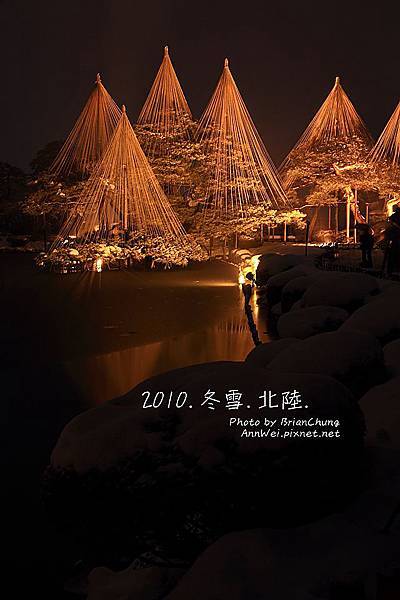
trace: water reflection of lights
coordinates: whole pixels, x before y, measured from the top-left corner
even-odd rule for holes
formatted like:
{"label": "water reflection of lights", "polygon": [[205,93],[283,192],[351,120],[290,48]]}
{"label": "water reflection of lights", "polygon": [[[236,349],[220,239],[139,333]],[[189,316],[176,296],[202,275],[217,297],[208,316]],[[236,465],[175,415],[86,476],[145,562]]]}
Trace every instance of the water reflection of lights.
{"label": "water reflection of lights", "polygon": [[66,363],[67,371],[78,386],[85,401],[91,405],[101,403],[124,394],[140,382],[153,375],[172,369],[210,361],[242,361],[254,346],[247,320],[241,307],[237,313],[207,328],[156,342],[91,357]]}

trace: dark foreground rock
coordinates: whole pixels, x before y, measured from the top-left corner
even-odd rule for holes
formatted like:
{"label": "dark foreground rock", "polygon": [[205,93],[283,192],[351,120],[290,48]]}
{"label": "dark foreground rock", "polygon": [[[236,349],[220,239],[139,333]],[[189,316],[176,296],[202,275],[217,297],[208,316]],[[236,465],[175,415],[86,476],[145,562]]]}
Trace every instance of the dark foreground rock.
{"label": "dark foreground rock", "polygon": [[[79,547],[86,550],[88,561],[96,563],[117,560],[115,552],[133,557],[156,546],[161,555],[185,557],[189,562],[214,539],[233,529],[260,526],[291,526],[331,512],[346,502],[359,487],[363,476],[363,445],[364,427],[362,415],[350,392],[340,383],[326,376],[305,374],[275,373],[243,363],[211,363],[177,370],[147,380],[123,397],[79,415],[63,431],[52,456],[52,465],[47,471],[44,487],[46,506],[56,522],[63,526],[70,536],[79,536]],[[336,439],[281,437],[249,437],[242,432],[252,430],[252,425],[230,426],[230,419],[279,419],[294,416],[299,419],[339,420],[340,437]],[[187,392],[192,408],[143,409],[143,392],[161,391]],[[288,410],[278,402],[288,390],[297,390],[303,401],[303,408]],[[224,406],[226,393],[234,388],[243,394],[240,410],[229,410]],[[222,404],[211,410],[201,404],[208,389],[213,391]],[[260,397],[270,389],[280,406],[276,408],[259,408],[264,402]]]}
{"label": "dark foreground rock", "polygon": [[306,308],[291,311],[282,315],[279,319],[277,325],[277,329],[278,333],[281,338],[296,338],[303,339],[321,333],[337,330],[345,321],[349,317],[348,312],[340,308],[328,306],[316,306],[312,307]]}
{"label": "dark foreground rock", "polygon": [[355,331],[345,331],[341,329],[335,332],[318,334],[308,338],[295,345],[290,346],[278,354],[276,358],[268,364],[267,368],[275,372],[310,373],[327,375],[337,379],[346,385],[358,395],[370,387],[374,382],[378,382],[382,379],[384,370],[382,349],[376,338],[366,333]]}

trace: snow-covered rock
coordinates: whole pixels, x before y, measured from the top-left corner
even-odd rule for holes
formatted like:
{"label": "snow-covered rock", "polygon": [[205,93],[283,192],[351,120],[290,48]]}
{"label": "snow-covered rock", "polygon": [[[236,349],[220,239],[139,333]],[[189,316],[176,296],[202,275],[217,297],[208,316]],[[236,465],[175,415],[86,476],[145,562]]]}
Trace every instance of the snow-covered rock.
{"label": "snow-covered rock", "polygon": [[[326,598],[373,598],[377,572],[382,572],[387,564],[392,564],[397,555],[397,545],[400,541],[398,531],[389,536],[371,527],[367,527],[341,515],[335,515],[321,521],[290,530],[257,529],[231,533],[219,539],[204,552],[180,581],[175,589],[167,596],[165,600],[226,600],[268,599],[275,600],[322,600]],[[389,518],[396,505],[396,498],[392,497],[390,504],[387,499],[385,517]]]}
{"label": "snow-covered rock", "polygon": [[270,362],[267,368],[276,372],[305,373],[317,373],[331,376],[348,385],[353,389],[358,389],[368,382],[369,378],[374,376],[383,366],[383,353],[380,345],[374,337],[366,333],[354,331],[345,331],[341,329],[335,332],[318,334],[303,340],[299,343],[291,346],[279,353],[275,359]]}
{"label": "snow-covered rock", "polygon": [[356,273],[328,273],[317,279],[305,292],[302,300],[303,306],[313,306],[324,305],[340,307],[353,311],[364,303],[368,297],[380,291],[378,281],[373,277],[369,275]]}
{"label": "snow-covered rock", "polygon": [[[241,430],[229,426],[228,417],[232,415],[259,418],[270,414],[277,418],[285,412],[279,408],[259,410],[264,390],[272,390],[279,398],[286,390],[297,389],[315,412],[332,412],[335,417],[338,411],[346,412],[351,403],[351,397],[347,389],[332,379],[315,375],[288,373],[288,368],[281,373],[254,367],[249,363],[220,362],[203,364],[176,370],[154,377],[140,384],[125,396],[80,414],[65,427],[52,454],[51,460],[53,467],[71,468],[82,474],[92,468],[105,469],[141,451],[152,453],[165,453],[172,443],[183,452],[204,463],[209,463],[210,449],[220,449],[221,442],[234,443],[239,452],[250,453],[269,446],[276,448],[286,446],[289,440],[261,438],[247,439],[241,437]],[[152,397],[157,391],[174,392],[174,399],[179,392],[186,392],[189,399],[184,409],[167,408],[166,402],[158,409],[143,409],[143,392],[149,392]],[[233,388],[243,393],[240,410],[230,411],[226,409],[226,394]],[[215,411],[202,404],[208,390],[214,391],[219,403],[215,403]],[[282,351],[270,364],[278,360],[280,355],[300,347],[305,342],[299,342]],[[169,438],[165,437],[165,427],[169,427]],[[369,336],[363,336],[365,343]],[[211,456],[211,464],[216,456]]]}
{"label": "snow-covered rock", "polygon": [[385,446],[393,448],[400,449],[400,377],[396,377],[383,384],[373,387],[360,399],[360,406],[365,416],[367,431],[367,442],[374,446]]}
{"label": "snow-covered rock", "polygon": [[283,312],[287,312],[292,308],[294,304],[300,300],[308,287],[315,282],[319,276],[317,272],[312,274],[303,275],[294,278],[287,282],[282,289],[281,294],[281,300]]}
{"label": "snow-covered rock", "polygon": [[253,366],[263,368],[267,366],[280,352],[294,343],[298,343],[299,340],[292,338],[286,338],[284,339],[276,340],[266,343],[261,344],[252,349],[245,359],[245,362],[250,364]]}
{"label": "snow-covered rock", "polygon": [[341,327],[339,331],[345,331],[356,330],[369,333],[382,341],[390,341],[400,336],[400,298],[396,292],[390,293],[384,292],[374,300],[363,306],[354,312]]}
{"label": "snow-covered rock", "polygon": [[385,366],[388,374],[392,377],[400,376],[400,339],[398,339],[385,345],[383,349]]}
{"label": "snow-covered rock", "polygon": [[280,337],[285,338],[295,338],[304,339],[319,333],[334,331],[340,327],[348,317],[348,313],[344,309],[328,306],[314,306],[297,310],[291,310],[290,312],[282,314],[277,323],[277,330]]}
{"label": "snow-covered rock", "polygon": [[303,255],[289,254],[284,254],[284,255],[273,253],[269,253],[261,256],[257,269],[256,278],[258,285],[263,285],[267,282],[269,278],[277,274],[299,265],[304,265],[313,266],[315,261],[315,257],[307,257]]}
{"label": "snow-covered rock", "polygon": [[183,569],[160,567],[152,567],[136,569],[131,566],[124,570],[116,572],[104,567],[93,569],[90,574],[88,580],[89,587],[88,600],[152,600],[163,597],[172,589],[183,574]]}
{"label": "snow-covered rock", "polygon": [[270,311],[272,316],[276,319],[279,319],[282,314],[282,306],[280,302],[278,302],[272,306],[271,311]]}
{"label": "snow-covered rock", "polygon": [[277,302],[281,297],[282,289],[291,281],[305,275],[312,275],[317,276],[319,273],[315,267],[305,264],[301,264],[290,268],[269,278],[266,287],[268,298],[271,303]]}

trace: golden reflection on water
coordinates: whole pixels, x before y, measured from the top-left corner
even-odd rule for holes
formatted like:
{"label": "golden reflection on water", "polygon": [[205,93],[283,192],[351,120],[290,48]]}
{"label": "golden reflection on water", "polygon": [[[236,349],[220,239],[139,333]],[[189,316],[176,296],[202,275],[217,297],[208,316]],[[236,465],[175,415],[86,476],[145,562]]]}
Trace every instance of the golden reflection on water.
{"label": "golden reflection on water", "polygon": [[[157,342],[90,357],[80,361],[67,363],[66,367],[70,375],[77,384],[87,403],[91,405],[98,404],[126,393],[140,382],[154,375],[173,369],[199,363],[224,360],[243,360],[254,346],[244,311],[237,313],[204,329],[165,339]],[[254,318],[257,322],[258,309],[253,299],[252,304]],[[260,338],[264,341],[267,336],[263,336],[259,326]]]}

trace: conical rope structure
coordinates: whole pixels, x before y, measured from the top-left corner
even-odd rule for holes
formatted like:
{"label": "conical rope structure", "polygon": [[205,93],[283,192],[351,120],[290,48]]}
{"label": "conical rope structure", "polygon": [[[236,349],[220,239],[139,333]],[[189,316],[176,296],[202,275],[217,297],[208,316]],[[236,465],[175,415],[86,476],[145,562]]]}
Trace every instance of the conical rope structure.
{"label": "conical rope structure", "polygon": [[82,174],[90,173],[101,158],[109,142],[121,115],[121,111],[103,85],[99,74],[97,74],[95,86],[74,126],[55,160],[50,168],[50,172],[57,177],[67,177],[73,173]]}
{"label": "conical rope structure", "polygon": [[300,147],[307,147],[339,140],[343,141],[354,136],[358,137],[369,144],[373,141],[364,122],[358,114],[349,98],[343,88],[340,82],[340,78],[336,77],[334,86],[324,102],[298,141],[292,151]]}
{"label": "conical rope structure", "polygon": [[168,141],[178,139],[185,140],[190,139],[190,127],[192,119],[191,112],[171,61],[167,45],[164,49],[164,56],[160,67],[138,119],[137,123],[139,127],[149,131],[152,134],[141,139],[143,150],[150,159],[168,155]]}
{"label": "conical rope structure", "polygon": [[374,163],[386,163],[387,166],[396,168],[400,166],[400,102],[399,102],[372,150],[370,156],[370,160]]}
{"label": "conical rope structure", "polygon": [[176,240],[184,240],[185,232],[169,203],[157,180],[139,143],[123,107],[119,122],[103,157],[85,184],[74,211],[70,214],[61,231],[55,246],[62,244],[67,237],[74,236],[82,242],[97,242],[138,233],[148,237],[167,236]]}
{"label": "conical rope structure", "polygon": [[205,210],[211,210],[218,218],[247,218],[249,207],[256,205],[276,208],[280,208],[288,203],[278,174],[258,133],[231,73],[227,58],[225,60],[224,68],[213,95],[199,123],[196,138],[201,144],[209,166],[209,178],[205,200]]}
{"label": "conical rope structure", "polygon": [[336,77],[333,88],[310,123],[280,167],[280,172],[285,176],[284,181],[287,188],[289,183],[287,176],[287,171],[290,167],[292,158],[300,154],[305,158],[307,151],[322,149],[337,144],[346,145],[356,141],[367,151],[371,148],[373,141],[364,122],[358,114],[352,103],[341,85],[339,77]]}

